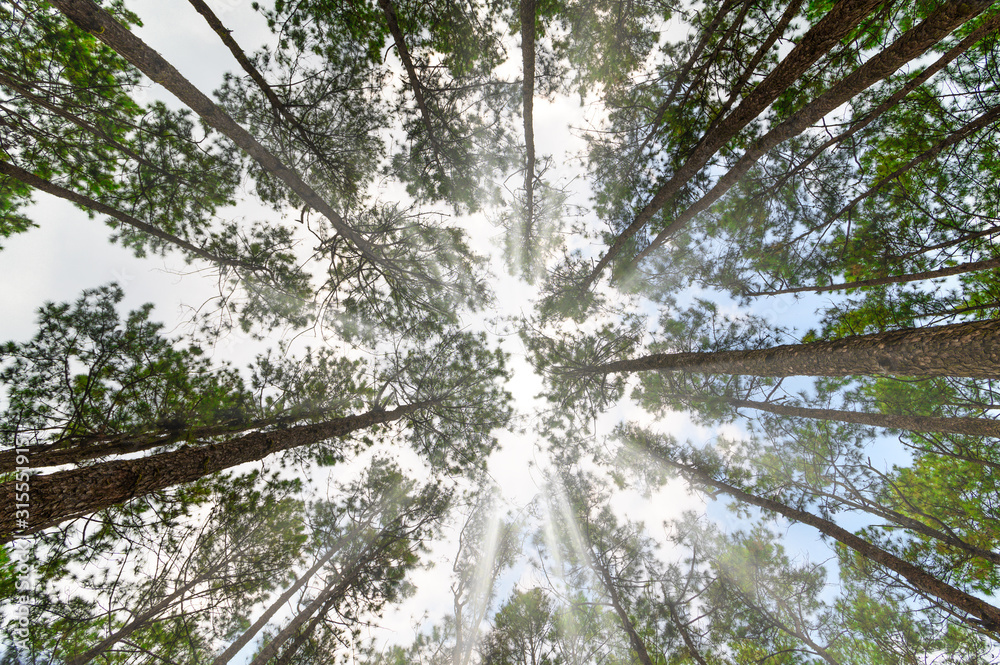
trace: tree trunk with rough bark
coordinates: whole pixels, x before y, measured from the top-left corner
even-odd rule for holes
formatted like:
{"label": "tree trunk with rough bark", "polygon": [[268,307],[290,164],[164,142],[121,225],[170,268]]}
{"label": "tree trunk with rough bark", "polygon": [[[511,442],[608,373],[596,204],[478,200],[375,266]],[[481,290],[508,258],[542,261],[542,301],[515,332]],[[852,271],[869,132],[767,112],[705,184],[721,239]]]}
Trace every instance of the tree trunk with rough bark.
{"label": "tree trunk with rough bark", "polygon": [[0,542],[7,542],[16,534],[32,533],[72,518],[83,516],[128,500],[177,485],[195,481],[205,476],[245,463],[259,460],[273,453],[345,436],[355,431],[394,421],[429,405],[423,402],[399,407],[391,411],[373,411],[320,423],[264,432],[255,432],[221,443],[181,449],[139,459],[115,461],[52,474],[32,476],[28,483],[30,503],[26,518],[17,518],[16,483],[12,481],[0,484]]}
{"label": "tree trunk with rough bark", "polygon": [[843,422],[907,431],[948,433],[972,436],[1000,437],[1000,421],[988,418],[940,417],[895,414],[865,413],[833,409],[821,409],[792,406],[776,403],[729,399],[727,403],[738,408],[748,408],[786,416]]}
{"label": "tree trunk with rough bark", "polygon": [[844,142],[884,115],[884,113],[894,107],[908,95],[973,47],[1000,29],[1000,13],[985,22],[957,44],[939,57],[934,63],[927,67],[918,75],[910,80],[892,95],[851,125],[844,131],[830,138],[815,148],[808,157],[780,177],[775,185],[767,189],[769,194],[774,195],[792,178],[801,173],[825,151]]}
{"label": "tree trunk with rough bark", "polygon": [[899,575],[916,589],[976,618],[976,622],[992,633],[1000,633],[1000,609],[944,582],[918,567],[886,551],[827,520],[808,512],[791,507],[775,500],[757,496],[714,478],[696,467],[679,463],[658,454],[659,459],[666,465],[679,471],[693,483],[707,487],[728,495],[740,501],[781,515],[793,521],[809,525],[869,560]]}
{"label": "tree trunk with rough bark", "polygon": [[326,217],[337,232],[343,236],[368,260],[391,271],[392,267],[382,258],[368,240],[348,225],[341,215],[303,180],[300,175],[283,163],[230,117],[225,111],[199,90],[158,53],[120,24],[107,12],[90,0],[52,0],[51,4],[56,7],[82,29],[88,31],[157,83],[163,86],[197,114],[208,124],[229,138],[255,160],[267,172],[282,182],[308,205]]}
{"label": "tree trunk with rough bark", "polygon": [[625,230],[619,234],[581,286],[585,290],[592,285],[611,261],[624,249],[628,240],[642,229],[666,203],[709,162],[713,155],[763,112],[767,107],[811,66],[834,47],[875,8],[882,4],[884,0],[841,0],[814,26],[803,36],[792,50],[740,103],[728,116],[717,124],[711,133],[705,136],[688,159],[656,193]]}
{"label": "tree trunk with rough bark", "polygon": [[987,320],[941,326],[902,330],[800,344],[783,345],[764,349],[705,352],[661,353],[589,367],[560,369],[567,377],[650,371],[673,371],[778,377],[791,376],[847,376],[856,375],[925,377],[946,376],[991,379],[1000,378],[1000,320]]}
{"label": "tree trunk with rough bark", "polygon": [[146,432],[64,438],[58,439],[49,443],[32,445],[20,450],[27,450],[27,464],[16,465],[17,447],[0,451],[0,473],[12,471],[18,466],[30,468],[75,464],[103,457],[138,453],[183,441],[192,442],[198,446],[197,440],[237,434],[266,427],[282,426],[309,419],[320,420],[330,415],[322,410],[260,419],[240,424],[228,424],[208,425],[190,428],[185,427],[174,431],[163,430]]}
{"label": "tree trunk with rough bark", "polygon": [[706,210],[741,180],[769,150],[798,135],[835,109],[921,55],[957,28],[989,6],[989,0],[972,1],[956,0],[940,7],[919,25],[905,33],[891,45],[869,60],[831,88],[752,143],[734,166],[720,178],[708,193],[681,213],[665,228],[629,264],[634,268],[699,213]]}

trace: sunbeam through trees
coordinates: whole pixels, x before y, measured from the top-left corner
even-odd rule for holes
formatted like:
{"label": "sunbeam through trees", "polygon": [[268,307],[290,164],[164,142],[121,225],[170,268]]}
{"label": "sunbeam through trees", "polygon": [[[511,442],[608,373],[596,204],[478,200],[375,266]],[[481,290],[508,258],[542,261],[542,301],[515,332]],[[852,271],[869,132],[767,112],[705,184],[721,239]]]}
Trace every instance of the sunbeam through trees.
{"label": "sunbeam through trees", "polygon": [[1000,662],[1000,249],[1000,1],[977,0],[1,0],[0,21],[0,272],[5,282],[0,353],[0,664],[521,665],[983,665]]}

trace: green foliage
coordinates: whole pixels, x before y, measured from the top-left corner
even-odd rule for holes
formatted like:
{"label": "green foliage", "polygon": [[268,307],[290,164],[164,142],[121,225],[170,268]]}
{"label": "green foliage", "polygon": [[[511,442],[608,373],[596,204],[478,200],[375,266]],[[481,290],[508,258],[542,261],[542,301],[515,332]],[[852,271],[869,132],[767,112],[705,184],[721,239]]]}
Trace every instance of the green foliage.
{"label": "green foliage", "polygon": [[204,485],[198,499],[204,518],[160,521],[156,516],[132,525],[121,521],[96,534],[88,534],[83,548],[65,548],[71,541],[65,540],[53,551],[40,541],[32,551],[35,574],[30,606],[31,628],[27,652],[20,654],[25,659],[48,655],[65,660],[85,652],[122,629],[129,630],[99,655],[104,662],[129,663],[153,653],[159,657],[197,662],[211,654],[213,641],[238,629],[257,603],[288,581],[288,572],[300,559],[305,536],[300,483],[267,478],[253,473],[241,477],[224,476]]}
{"label": "green foliage", "polygon": [[485,334],[468,332],[428,325],[415,331],[384,360],[379,378],[393,394],[396,402],[402,404],[425,404],[424,408],[409,417],[405,437],[413,449],[424,455],[433,467],[453,474],[471,472],[482,469],[487,457],[498,445],[494,432],[508,426],[513,416],[510,394],[503,385],[511,376],[507,354],[500,348],[490,348]]}
{"label": "green foliage", "polygon": [[[0,9],[5,45],[0,53],[0,87],[11,96],[4,109],[5,136],[0,148],[3,158],[43,178],[122,211],[196,245],[202,245],[220,208],[233,203],[239,176],[235,147],[218,139],[204,126],[195,126],[188,111],[173,111],[157,101],[144,108],[132,99],[140,83],[139,73],[92,35],[80,29],[46,4],[20,17],[18,10]],[[150,250],[161,253],[167,250],[163,240],[115,223],[115,239],[141,255]],[[24,230],[28,218],[14,214],[26,191],[23,185],[4,186],[5,230]],[[127,25],[137,19],[118,2],[108,8]]]}
{"label": "green foliage", "polygon": [[[392,3],[418,82],[406,80],[397,98],[385,108],[376,100],[359,97],[334,117],[339,124],[353,112],[382,124],[386,109],[402,120],[408,143],[393,153],[386,172],[404,181],[410,194],[424,200],[445,201],[458,210],[475,210],[495,192],[492,176],[509,166],[514,156],[509,124],[510,109],[518,100],[518,86],[496,80],[489,74],[504,59],[499,47],[496,5],[473,0],[468,2]],[[386,41],[392,42],[384,12],[374,1],[345,7],[335,2],[275,3],[274,8],[260,9],[279,38],[279,66],[295,62],[297,54],[322,56],[336,76],[348,76],[347,71],[380,82],[384,74],[378,70]],[[349,169],[357,169],[378,152],[360,150],[361,160],[348,156]],[[420,86],[428,116],[411,101],[413,84]],[[369,119],[358,123],[344,122],[350,131],[362,136]],[[305,121],[311,126],[321,120],[325,110],[322,106]]]}
{"label": "green foliage", "polygon": [[556,665],[562,661],[554,652],[554,638],[556,630],[556,618],[551,602],[541,588],[536,588],[526,591],[516,591],[504,604],[493,618],[493,628],[482,647],[483,662],[492,665]]}
{"label": "green foliage", "polygon": [[[310,559],[335,549],[336,556],[296,598],[297,634],[274,654],[284,663],[335,662],[362,641],[362,627],[403,599],[463,473],[480,482],[498,445],[497,432],[514,422],[511,359],[464,315],[493,305],[488,261],[471,250],[483,218],[498,220],[509,266],[541,289],[534,316],[521,327],[529,364],[545,375],[546,410],[533,424],[555,468],[538,555],[550,587],[515,592],[497,613],[477,658],[485,664],[652,663],[659,665],[987,662],[996,629],[886,564],[898,559],[989,603],[997,593],[995,442],[982,437],[903,431],[900,448],[866,428],[829,418],[766,412],[744,421],[747,402],[887,415],[991,418],[998,404],[991,382],[943,377],[917,382],[883,378],[800,380],[644,371],[631,397],[653,415],[687,410],[711,441],[688,442],[636,425],[620,425],[611,444],[600,436],[613,409],[628,410],[625,373],[594,373],[653,353],[717,353],[769,348],[789,339],[841,339],[848,355],[855,335],[996,316],[1000,299],[1000,269],[967,272],[939,283],[911,276],[993,258],[1000,211],[996,26],[924,80],[921,71],[998,15],[990,2],[880,2],[842,26],[825,19],[862,2],[540,0],[535,6],[536,97],[578,96],[588,104],[584,162],[593,210],[578,216],[568,165],[540,155],[525,187],[526,145],[522,145],[522,83],[514,72],[521,5],[510,0],[278,1],[262,7],[275,44],[248,57],[262,77],[228,75],[202,120],[160,102],[140,103],[139,56],[104,32],[83,30],[47,3],[0,7],[0,155],[3,161],[155,226],[166,238],[115,223],[115,240],[142,256],[181,243],[186,259],[214,257],[221,288],[202,332],[239,330],[257,340],[282,328],[288,335],[242,374],[211,362],[191,340],[168,340],[148,305],[124,316],[117,285],[86,291],[76,303],[44,305],[35,337],[1,347],[3,470],[25,445],[42,467],[185,449],[245,435],[275,448],[311,426],[351,415],[369,423],[398,408],[406,416],[328,441],[309,440],[286,454],[276,476],[213,477],[139,496],[38,536],[30,559],[40,582],[33,595],[31,653],[3,657],[53,663],[93,646],[153,608],[157,611],[100,656],[106,662],[205,661]],[[358,654],[358,662],[467,662],[494,590],[468,587],[485,559],[487,524],[481,511],[463,528],[453,569],[455,616],[406,647]],[[654,497],[677,476],[726,503],[744,524],[724,532],[692,517],[668,524],[662,538],[620,508],[634,488]],[[793,555],[777,515],[841,524],[874,548],[882,563],[835,545],[840,586],[832,589],[825,568]],[[384,458],[305,513],[295,472],[311,481],[378,441],[416,452],[430,481],[422,486]],[[857,82],[941,6],[960,12],[984,10],[905,62]],[[329,205],[323,218],[290,189],[281,168],[246,155],[205,121],[225,112]],[[0,179],[0,238],[35,226],[30,186]],[[273,209],[274,219],[248,222],[222,218],[243,196]],[[840,284],[821,300],[771,307],[763,297]],[[293,357],[289,340],[311,326],[325,339]],[[600,253],[613,245],[610,289],[598,283]],[[116,0],[103,5],[128,28],[138,20]],[[0,555],[0,593],[11,591],[12,561]],[[305,618],[302,608],[322,597],[322,613]],[[510,542],[498,546],[504,565],[516,556]],[[664,241],[647,260],[636,255]]]}
{"label": "green foliage", "polygon": [[48,304],[39,309],[38,332],[28,343],[9,342],[2,348],[3,367],[0,380],[6,387],[6,408],[3,413],[2,437],[5,445],[15,447],[52,445],[85,449],[122,434],[137,437],[144,434],[182,433],[201,427],[249,418],[250,395],[239,375],[229,367],[215,368],[196,345],[183,348],[160,334],[164,326],[150,321],[151,303],[121,318],[116,308],[125,295],[117,283],[84,292],[75,303]]}

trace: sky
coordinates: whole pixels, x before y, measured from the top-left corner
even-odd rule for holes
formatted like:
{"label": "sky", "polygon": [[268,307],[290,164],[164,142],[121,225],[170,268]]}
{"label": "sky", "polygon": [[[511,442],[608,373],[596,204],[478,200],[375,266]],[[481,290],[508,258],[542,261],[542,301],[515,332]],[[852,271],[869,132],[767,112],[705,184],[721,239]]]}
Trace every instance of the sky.
{"label": "sky", "polygon": [[[139,258],[107,241],[110,231],[99,219],[91,219],[70,205],[39,193],[32,214],[41,227],[7,240],[0,256],[0,308],[0,340],[23,340],[33,334],[35,311],[44,301],[74,301],[82,290],[116,281],[126,289],[125,311],[147,302],[156,303],[153,319],[165,322],[168,335],[184,335],[193,309],[212,298],[215,286],[212,274],[185,263],[177,256]],[[209,93],[221,84],[224,72],[238,69],[227,50],[187,2],[180,0],[129,0],[128,7],[139,15],[145,25],[135,32],[204,92]],[[535,397],[544,387],[526,360],[517,334],[503,334],[502,345],[513,357],[516,377],[509,387],[515,398],[525,432],[500,432],[502,450],[491,458],[488,472],[501,490],[503,509],[521,515],[542,488],[550,461],[532,433]],[[370,636],[385,643],[410,643],[416,629],[428,627],[452,609],[448,588],[449,565],[418,571],[411,577],[417,589],[415,595],[381,620]],[[569,182],[575,172],[572,156],[583,151],[584,141],[571,128],[585,126],[589,110],[576,96],[535,100],[535,134],[538,153],[552,155],[557,176]],[[483,214],[452,220],[466,227],[473,250],[492,257],[493,283],[501,315],[529,314],[535,291],[521,280],[511,277],[501,263],[498,240],[501,232]],[[618,513],[648,523],[654,536],[663,520],[679,517],[685,509],[705,510],[704,501],[691,495],[679,481],[674,481],[649,498],[635,491],[621,493],[614,501]],[[247,53],[272,39],[264,21],[247,0],[218,0],[209,3]],[[244,365],[268,345],[234,332],[211,348],[213,360]],[[693,426],[684,414],[671,414],[652,424],[662,430],[703,440],[713,437],[717,432]],[[617,422],[649,417],[627,400],[600,417],[596,433],[606,435]],[[528,587],[538,576],[524,561],[503,577],[496,598],[503,601],[517,584]],[[791,299],[772,301],[758,313],[785,324],[795,316],[795,304]],[[456,530],[435,546],[431,560],[447,560],[455,550]],[[176,107],[177,103],[164,91],[151,86],[147,99],[161,99]],[[482,327],[499,334],[501,328],[484,320],[469,320],[470,327]],[[259,212],[247,202],[232,213],[250,218]],[[520,53],[512,49],[511,76],[518,76]],[[584,204],[586,191],[577,179],[573,185]],[[731,520],[723,510],[713,509],[712,514],[722,521]],[[382,196],[405,198],[405,192],[388,190]],[[298,343],[317,343],[307,336]],[[815,536],[803,535],[807,545]],[[726,433],[739,436],[738,427]],[[320,487],[322,479],[312,479]]]}

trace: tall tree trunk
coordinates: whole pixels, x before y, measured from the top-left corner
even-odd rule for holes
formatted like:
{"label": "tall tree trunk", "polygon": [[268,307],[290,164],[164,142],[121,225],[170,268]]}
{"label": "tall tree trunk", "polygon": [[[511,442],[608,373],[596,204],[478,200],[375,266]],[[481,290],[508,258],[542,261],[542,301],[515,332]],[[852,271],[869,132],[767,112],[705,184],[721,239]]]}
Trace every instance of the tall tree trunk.
{"label": "tall tree trunk", "polygon": [[137,630],[145,627],[164,611],[176,603],[190,590],[199,584],[213,576],[222,566],[224,562],[217,562],[211,567],[177,589],[145,611],[117,631],[86,651],[69,659],[66,665],[84,665],[102,654],[120,641],[126,638]]}
{"label": "tall tree trunk", "polygon": [[778,377],[789,376],[815,376],[886,375],[919,377],[948,376],[993,379],[1000,378],[1000,320],[987,320],[932,327],[909,329],[844,338],[837,340],[785,345],[762,349],[706,352],[662,353],[583,368],[561,368],[561,372],[568,376],[580,376],[639,372],[653,370]]}
{"label": "tall tree trunk", "polygon": [[[260,428],[284,425],[310,418],[322,418],[325,414],[319,411],[259,419],[242,424],[212,425],[168,431],[162,430],[157,431],[96,436],[61,438],[49,443],[12,448],[0,451],[0,473],[12,471],[18,467],[37,468],[67,464],[77,464],[81,462],[113,455],[123,455],[143,452],[182,441],[192,442],[201,439],[237,434]],[[28,458],[27,464],[15,464],[18,450]]]}
{"label": "tall tree trunk", "polygon": [[827,149],[842,143],[869,125],[899,103],[905,97],[970,49],[1000,28],[1000,13],[984,22],[975,30],[922,71],[919,75],[908,81],[892,95],[866,114],[858,121],[850,125],[848,129],[830,138],[815,148],[807,158],[793,168],[782,174],[777,184],[767,190],[773,195],[786,183],[804,170]]}
{"label": "tall tree trunk", "polygon": [[329,613],[334,607],[339,599],[339,595],[332,595],[327,600],[317,611],[307,626],[300,630],[298,634],[294,637],[278,658],[275,660],[274,665],[289,665],[298,651],[308,640],[313,634],[319,624]]}
{"label": "tall tree trunk", "polygon": [[263,614],[238,638],[221,654],[213,661],[213,665],[226,665],[236,656],[238,652],[250,642],[279,610],[328,562],[342,547],[345,539],[338,539],[323,556],[318,559],[312,567],[301,576],[267,608]]}
{"label": "tall tree trunk", "polygon": [[892,275],[884,277],[820,286],[805,286],[744,294],[751,297],[772,296],[805,292],[819,293],[839,290],[843,290],[890,284],[899,284],[941,278],[950,276],[1000,268],[1000,257],[990,259],[966,263],[939,269],[899,275]]}
{"label": "tall tree trunk", "polygon": [[311,622],[309,626],[304,625],[315,615],[317,619],[330,610],[337,600],[339,600],[350,586],[344,577],[339,575],[332,578],[329,586],[293,618],[253,660],[249,665],[263,665],[278,655],[279,651],[284,644],[295,637],[298,643],[293,642],[286,650],[286,654],[295,651],[309,635],[316,624],[315,620]]}
{"label": "tall tree trunk", "polygon": [[332,172],[336,172],[336,167],[328,158],[326,152],[319,147],[312,138],[309,131],[278,97],[274,90],[244,52],[221,21],[204,0],[189,0],[196,11],[203,16],[209,25],[227,47],[242,68],[269,102],[274,117],[282,119],[294,132],[297,137],[311,152],[319,160]]}
{"label": "tall tree trunk", "polygon": [[377,0],[384,15],[401,61],[407,73],[408,81],[428,136],[434,155],[437,168],[443,172],[442,155],[443,151],[433,121],[432,115],[424,96],[424,90],[406,44],[405,37],[399,24],[395,8],[390,0]]}
{"label": "tall tree trunk", "polygon": [[933,417],[929,416],[873,413],[863,413],[851,411],[830,409],[807,408],[774,403],[732,399],[726,399],[729,404],[738,408],[749,408],[787,416],[852,423],[905,431],[951,433],[971,436],[1000,437],[1000,420],[985,418],[951,417]]}
{"label": "tall tree trunk", "polygon": [[221,443],[195,447],[184,447],[178,450],[133,460],[120,460],[52,474],[33,476],[29,483],[30,508],[26,510],[28,517],[16,518],[15,481],[0,483],[0,542],[7,542],[17,533],[32,533],[72,518],[83,516],[128,500],[176,485],[190,482],[222,470],[261,459],[273,453],[345,436],[355,431],[394,421],[428,406],[428,401],[399,407],[391,411],[371,411],[324,422],[265,432],[255,432]]}
{"label": "tall tree trunk", "polygon": [[798,135],[826,115],[879,81],[889,76],[907,63],[923,54],[958,27],[987,8],[991,0],[970,1],[954,0],[940,7],[920,24],[902,35],[890,46],[866,62],[831,88],[752,143],[733,167],[719,179],[709,192],[677,216],[630,263],[630,269],[634,267],[699,213],[707,209],[728,191],[771,149],[783,142]]}
{"label": "tall tree trunk", "polygon": [[262,270],[263,266],[216,255],[117,209],[62,187],[8,162],[0,160],[0,173],[20,181],[34,188],[71,202],[86,209],[108,215],[141,232],[160,239],[198,257],[219,265],[253,271]]}
{"label": "tall tree trunk", "polygon": [[[890,486],[892,492],[916,513],[926,518],[925,522],[900,512],[866,495],[866,491],[859,489],[849,477],[842,476],[843,491],[839,494],[830,494],[826,492],[817,492],[807,486],[806,491],[836,500],[841,506],[862,511],[877,516],[929,539],[939,541],[993,566],[1000,566],[1000,554],[974,545],[956,535],[944,521],[923,511],[894,483],[883,474],[869,465],[869,469],[873,471]],[[943,530],[935,528],[928,523],[938,523]]]}
{"label": "tall tree trunk", "polygon": [[[1000,437],[1000,422],[990,419],[958,418],[943,418],[882,414],[870,414],[828,409],[813,409],[746,400],[726,399],[727,403],[738,408],[750,408],[788,416],[872,425],[894,429],[908,429],[912,431],[941,432],[949,428],[955,433],[977,436]],[[856,489],[850,480],[845,478],[842,482],[844,489],[856,498],[833,497],[846,505],[875,514],[929,538],[940,541],[994,565],[1000,565],[1000,554],[974,545],[956,536],[942,523],[944,531],[935,528],[926,523],[880,504],[875,504]],[[908,500],[898,488],[893,488],[903,500]],[[927,516],[928,520],[935,521],[933,517]]]}
{"label": "tall tree trunk", "polygon": [[[631,647],[637,658],[642,665],[653,665],[652,659],[627,610],[624,606],[616,585],[606,565],[591,553],[588,557],[588,563],[592,569],[598,576],[611,602],[613,608],[629,640]],[[585,535],[591,548],[594,547],[589,541],[589,536]]]}
{"label": "tall tree trunk", "polygon": [[247,56],[232,36],[232,31],[226,28],[218,17],[204,0],[188,0],[194,9],[203,16],[211,28],[218,36],[246,73],[254,82],[271,105],[272,111],[275,115],[279,115],[291,124],[298,126],[298,121],[288,110],[278,97],[264,77]]}
{"label": "tall tree trunk", "polygon": [[[283,628],[272,640],[269,644],[258,653],[250,665],[263,665],[276,656],[283,645],[296,635],[308,634],[315,627],[316,622],[311,623],[307,630],[300,632],[310,618],[319,611],[327,612],[336,602],[342,598],[352,586],[361,583],[360,576],[365,566],[374,561],[390,546],[402,537],[391,532],[391,526],[387,526],[373,539],[368,541],[362,551],[355,556],[351,562],[329,578],[326,588]],[[300,640],[297,645],[290,645],[289,649],[297,649],[301,644]],[[283,657],[290,654],[287,648]],[[322,618],[322,613],[316,618]]]}
{"label": "tall tree trunk", "polygon": [[533,262],[531,258],[531,241],[534,222],[534,204],[535,150],[533,128],[533,104],[535,73],[535,21],[536,15],[535,0],[521,0],[519,9],[521,28],[523,126],[526,149],[526,160],[523,186],[525,194],[525,214],[523,240],[524,246],[522,255],[526,271]]}
{"label": "tall tree trunk", "polygon": [[918,590],[978,619],[978,623],[991,632],[1000,633],[1000,609],[942,581],[920,568],[888,552],[840,527],[833,522],[774,500],[754,495],[717,479],[695,466],[680,463],[658,454],[657,458],[666,465],[679,471],[693,484],[704,486],[728,495],[740,501],[781,515],[790,520],[809,525],[869,560],[897,574]]}
{"label": "tall tree trunk", "polygon": [[730,91],[728,98],[706,130],[705,135],[711,134],[720,121],[724,119],[750,79],[757,67],[779,38],[783,35],[802,4],[802,0],[792,0],[787,6],[779,20],[750,61],[744,68],[743,72]]}
{"label": "tall tree trunk", "polygon": [[581,290],[589,289],[606,267],[625,247],[628,240],[644,227],[665,204],[674,196],[708,163],[712,156],[761,113],[813,64],[834,47],[875,8],[882,4],[885,0],[839,0],[824,17],[803,36],[792,50],[740,103],[733,112],[718,124],[711,134],[706,135],[684,164],[658,190],[650,201],[636,216],[632,223],[620,233],[581,285]]}
{"label": "tall tree trunk", "polygon": [[337,232],[343,236],[368,260],[393,272],[393,266],[379,255],[369,241],[348,225],[338,212],[318,194],[296,173],[255,139],[209,98],[200,91],[154,50],[119,23],[107,12],[90,0],[52,0],[51,4],[56,7],[82,29],[94,35],[154,81],[162,85],[196,113],[208,124],[229,138],[255,160],[267,172],[285,184],[308,205],[325,216]]}
{"label": "tall tree trunk", "polygon": [[671,621],[678,632],[681,636],[691,658],[695,661],[697,665],[708,665],[694,641],[689,631],[688,624],[684,623],[673,601],[669,600],[665,602]]}
{"label": "tall tree trunk", "polygon": [[[693,67],[709,42],[715,36],[715,32],[722,20],[732,9],[735,0],[725,0],[709,24],[703,31],[701,37],[690,55],[676,75],[674,82],[666,98],[656,110],[648,131],[636,151],[629,169],[634,168],[635,164],[641,157],[643,152],[658,132],[667,112],[674,102],[682,87],[687,81]],[[745,16],[745,8],[750,5],[745,1],[743,11],[734,26]],[[755,67],[759,60],[755,60],[747,67]],[[791,5],[796,6],[802,0],[795,0]]]}

